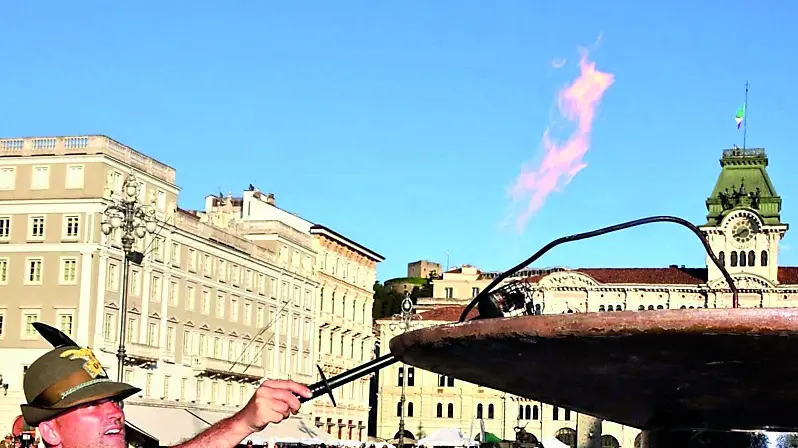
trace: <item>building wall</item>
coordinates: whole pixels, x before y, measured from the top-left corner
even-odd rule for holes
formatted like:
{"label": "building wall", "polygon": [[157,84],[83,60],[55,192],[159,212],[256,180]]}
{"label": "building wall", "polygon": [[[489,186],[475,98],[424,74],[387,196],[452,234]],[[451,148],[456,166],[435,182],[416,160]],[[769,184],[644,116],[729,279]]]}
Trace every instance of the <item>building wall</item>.
{"label": "building wall", "polygon": [[50,348],[28,324],[31,318],[61,328],[80,344],[92,347],[112,378],[117,376],[116,352],[120,334],[119,317],[122,270],[121,235],[117,232],[106,238],[99,228],[109,195],[119,198],[125,175],[133,171],[143,187],[138,199],[152,204],[162,225],[156,233],[138,241],[136,247],[147,254],[141,266],[130,267],[126,345],[129,361],[123,378],[143,389],[134,401],[232,411],[247,401],[262,378],[291,378],[307,384],[314,380],[317,280],[310,262],[297,265],[280,262],[278,249],[290,243],[276,239],[276,244],[252,242],[234,228],[221,228],[204,223],[198,214],[178,210],[174,170],[105,136],[0,140],[0,360],[0,373],[10,385],[7,396],[0,396],[0,433],[7,433],[23,402],[22,381],[25,367]]}
{"label": "building wall", "polygon": [[407,276],[413,278],[427,278],[431,274],[441,275],[443,272],[439,263],[432,262],[424,260],[420,260],[412,263],[408,263]]}
{"label": "building wall", "polygon": [[[314,229],[314,239],[319,261],[317,268],[320,285],[318,305],[319,326],[316,343],[320,366],[328,378],[372,359],[374,343],[372,331],[373,284],[376,278],[376,266],[383,258],[369,251],[365,251],[330,232],[320,229]],[[334,407],[329,398],[322,397],[313,402],[314,415],[316,426],[339,438],[366,441],[368,436],[369,394],[369,375],[334,391],[338,406]]]}

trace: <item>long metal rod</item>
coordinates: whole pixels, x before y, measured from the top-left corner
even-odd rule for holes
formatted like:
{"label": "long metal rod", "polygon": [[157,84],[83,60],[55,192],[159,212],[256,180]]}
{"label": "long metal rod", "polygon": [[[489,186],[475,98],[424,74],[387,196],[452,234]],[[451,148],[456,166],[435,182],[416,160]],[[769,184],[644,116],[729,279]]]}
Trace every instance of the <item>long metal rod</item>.
{"label": "long metal rod", "polygon": [[350,370],[346,371],[327,380],[323,380],[308,386],[313,395],[309,398],[300,397],[298,401],[305,402],[326,394],[331,394],[332,390],[356,380],[368,374],[373,373],[398,361],[393,355],[387,354],[374,359]]}

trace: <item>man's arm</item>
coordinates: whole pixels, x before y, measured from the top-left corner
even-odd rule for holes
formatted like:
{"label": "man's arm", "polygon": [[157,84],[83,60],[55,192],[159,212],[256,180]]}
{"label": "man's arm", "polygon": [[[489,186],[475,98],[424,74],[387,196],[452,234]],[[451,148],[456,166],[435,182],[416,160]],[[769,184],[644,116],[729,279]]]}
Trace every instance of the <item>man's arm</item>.
{"label": "man's arm", "polygon": [[267,380],[260,386],[245,407],[235,414],[218,422],[192,439],[177,446],[174,448],[233,448],[248,436],[261,430],[271,423],[278,423],[299,411],[300,405],[299,401],[295,394],[309,398],[313,395],[306,386],[292,381]]}

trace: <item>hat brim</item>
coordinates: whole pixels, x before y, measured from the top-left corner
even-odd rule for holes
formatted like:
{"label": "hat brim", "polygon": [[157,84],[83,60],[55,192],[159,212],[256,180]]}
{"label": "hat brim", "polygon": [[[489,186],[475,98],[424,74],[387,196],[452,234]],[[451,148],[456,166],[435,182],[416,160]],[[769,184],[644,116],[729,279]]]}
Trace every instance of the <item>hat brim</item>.
{"label": "hat brim", "polygon": [[33,406],[25,404],[21,405],[22,414],[25,421],[30,427],[36,427],[42,422],[53,418],[60,414],[67,412],[77,407],[106,399],[123,400],[141,391],[141,389],[125,383],[117,382],[100,382],[88,386],[76,391],[57,403],[53,406],[48,408]]}

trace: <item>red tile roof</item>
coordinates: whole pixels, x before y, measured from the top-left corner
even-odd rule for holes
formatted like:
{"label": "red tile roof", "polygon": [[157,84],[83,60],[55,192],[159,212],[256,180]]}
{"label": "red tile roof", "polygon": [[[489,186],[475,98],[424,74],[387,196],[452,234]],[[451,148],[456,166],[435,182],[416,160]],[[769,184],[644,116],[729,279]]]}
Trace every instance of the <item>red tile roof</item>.
{"label": "red tile roof", "polygon": [[[444,306],[425,311],[420,313],[421,319],[425,321],[444,321],[449,322],[458,320],[465,307],[463,306]],[[467,318],[470,319],[478,316],[478,312],[475,307],[469,314]]]}
{"label": "red tile roof", "polygon": [[778,280],[780,284],[794,285],[798,284],[798,267],[792,266],[787,267],[778,267]]}

